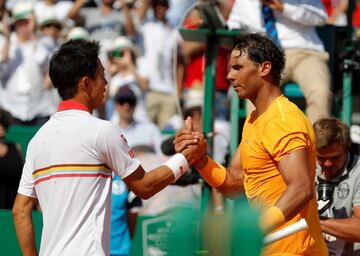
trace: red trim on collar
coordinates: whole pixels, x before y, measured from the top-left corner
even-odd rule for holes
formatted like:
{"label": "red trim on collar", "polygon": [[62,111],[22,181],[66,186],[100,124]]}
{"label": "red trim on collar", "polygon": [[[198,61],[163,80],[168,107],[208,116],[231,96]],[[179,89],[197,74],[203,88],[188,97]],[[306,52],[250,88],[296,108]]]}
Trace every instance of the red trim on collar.
{"label": "red trim on collar", "polygon": [[58,111],[73,110],[80,110],[88,112],[91,114],[91,112],[88,107],[75,100],[67,100],[60,102],[57,111],[60,112]]}

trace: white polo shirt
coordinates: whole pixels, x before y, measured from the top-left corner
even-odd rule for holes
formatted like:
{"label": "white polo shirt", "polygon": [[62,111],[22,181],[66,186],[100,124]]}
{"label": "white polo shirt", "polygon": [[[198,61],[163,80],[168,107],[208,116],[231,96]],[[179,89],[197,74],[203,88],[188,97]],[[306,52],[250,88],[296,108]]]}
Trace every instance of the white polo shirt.
{"label": "white polo shirt", "polygon": [[26,159],[18,193],[38,199],[43,213],[43,229],[41,242],[40,255],[109,255],[110,235],[111,198],[112,170],[122,179],[137,169],[140,164],[127,144],[125,137],[121,134],[120,130],[109,122],[94,117],[87,111],[86,107],[74,101],[65,101],[60,104],[58,112],[54,114],[48,122],[43,126],[29,143]]}

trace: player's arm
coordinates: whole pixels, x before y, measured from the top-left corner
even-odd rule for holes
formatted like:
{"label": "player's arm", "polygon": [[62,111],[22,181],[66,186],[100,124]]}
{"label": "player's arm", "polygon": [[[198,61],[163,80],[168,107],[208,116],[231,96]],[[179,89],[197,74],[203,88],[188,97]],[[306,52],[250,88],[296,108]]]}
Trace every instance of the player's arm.
{"label": "player's arm", "polygon": [[197,160],[197,156],[196,153],[199,148],[203,149],[199,151],[205,151],[206,147],[205,138],[202,133],[196,133],[187,136],[188,141],[193,146],[185,149],[180,153],[178,153],[173,156],[167,161],[158,167],[146,173],[141,165],[131,174],[123,179],[123,180],[128,186],[135,194],[143,199],[147,199],[161,190],[171,183],[176,181],[188,168],[190,164]]}
{"label": "player's arm", "polygon": [[[176,152],[183,152],[183,151],[191,148],[195,148],[193,154],[196,159],[194,163],[194,166],[205,180],[208,184],[217,189],[226,196],[231,197],[235,197],[239,195],[243,190],[243,179],[244,177],[240,157],[240,147],[238,147],[236,152],[231,162],[230,168],[228,169],[216,162],[207,155],[206,151],[206,147],[197,147],[197,145],[193,145],[193,136],[192,128],[189,128],[178,131],[174,140],[175,148]],[[188,117],[187,122],[190,122],[189,127],[191,127],[192,120]]]}
{"label": "player's arm", "polygon": [[35,240],[34,228],[32,218],[32,211],[37,201],[35,198],[29,197],[18,193],[14,203],[13,210],[12,210],[15,226],[17,236],[20,247],[23,255],[28,256],[37,255]]}
{"label": "player's arm", "polygon": [[194,164],[195,167],[206,181],[213,187],[214,187],[220,192],[224,195],[231,198],[235,198],[244,192],[243,185],[244,178],[244,174],[242,168],[240,157],[240,147],[238,147],[233,157],[229,168],[225,168],[220,164],[217,163],[207,155],[205,156]]}
{"label": "player's arm", "polygon": [[192,162],[191,157],[187,157],[186,152],[185,154],[179,153],[171,158],[166,162],[158,167],[146,173],[141,165],[131,174],[123,179],[123,180],[134,193],[138,196],[143,199],[147,199],[163,189],[169,184],[174,182],[187,170],[189,166]]}
{"label": "player's arm", "polygon": [[265,234],[280,226],[300,212],[313,197],[314,195],[310,173],[310,169],[307,156],[306,149],[302,148],[293,151],[282,158],[279,162],[279,169],[283,179],[287,186],[285,190],[275,204],[275,205],[265,211],[262,217],[260,225],[265,233]]}
{"label": "player's arm", "polygon": [[343,240],[350,242],[360,242],[360,205],[358,206],[354,206],[353,209],[353,214],[350,218],[340,219],[334,219],[320,220],[321,228],[323,232],[331,235]]}
{"label": "player's arm", "polygon": [[164,165],[159,166],[159,167],[154,169],[149,172],[145,172],[141,164],[133,173],[123,179],[123,180],[127,185],[130,189],[132,191],[138,196],[143,199],[148,199],[155,194],[160,191],[175,180],[174,174],[170,168]]}

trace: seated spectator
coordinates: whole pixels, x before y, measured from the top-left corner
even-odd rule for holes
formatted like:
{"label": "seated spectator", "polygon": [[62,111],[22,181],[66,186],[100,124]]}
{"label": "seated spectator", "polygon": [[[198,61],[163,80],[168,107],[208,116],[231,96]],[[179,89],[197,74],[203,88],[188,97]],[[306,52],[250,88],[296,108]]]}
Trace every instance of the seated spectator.
{"label": "seated spectator", "polygon": [[360,219],[360,157],[350,149],[351,143],[349,129],[344,123],[337,119],[333,118],[319,119],[314,125],[316,137],[317,155],[318,166],[317,173],[318,208],[321,218],[320,224],[329,248],[330,255],[360,255]]}
{"label": "seated spectator", "polygon": [[157,154],[161,154],[161,149],[160,147],[162,140],[161,134],[159,128],[155,124],[148,121],[142,121],[136,120],[134,116],[134,112],[136,107],[137,101],[135,94],[129,86],[123,86],[119,88],[119,89],[114,98],[115,104],[115,109],[119,116],[118,124],[124,135],[127,139],[130,147],[148,146]]}
{"label": "seated spectator", "polygon": [[20,148],[16,144],[5,142],[5,135],[8,128],[14,121],[11,115],[6,111],[0,109],[0,209],[11,209],[13,205],[16,196],[19,183],[21,176],[23,164],[23,161]]}

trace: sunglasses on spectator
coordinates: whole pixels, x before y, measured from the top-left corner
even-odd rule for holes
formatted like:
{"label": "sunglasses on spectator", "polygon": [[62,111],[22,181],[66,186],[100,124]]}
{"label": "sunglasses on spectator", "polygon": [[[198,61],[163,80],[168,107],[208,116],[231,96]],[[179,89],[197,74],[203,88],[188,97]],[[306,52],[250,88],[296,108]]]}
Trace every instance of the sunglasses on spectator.
{"label": "sunglasses on spectator", "polygon": [[118,50],[114,50],[113,52],[112,50],[111,56],[114,57],[122,58],[124,55],[124,51]]}
{"label": "sunglasses on spectator", "polygon": [[119,105],[125,105],[123,104],[127,103],[131,106],[134,107],[136,104],[136,100],[130,99],[121,99],[117,100],[117,101]]}
{"label": "sunglasses on spectator", "polygon": [[50,24],[46,24],[41,27],[48,28],[53,27],[59,30],[63,29],[61,28],[63,27],[59,24],[55,23],[48,23]]}

